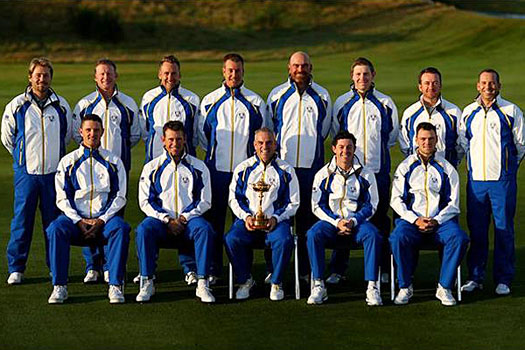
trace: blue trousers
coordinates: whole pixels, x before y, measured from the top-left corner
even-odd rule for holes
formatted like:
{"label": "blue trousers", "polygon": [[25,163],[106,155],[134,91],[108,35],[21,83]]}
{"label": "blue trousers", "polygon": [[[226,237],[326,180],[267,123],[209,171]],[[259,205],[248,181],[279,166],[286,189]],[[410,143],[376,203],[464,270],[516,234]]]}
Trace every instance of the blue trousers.
{"label": "blue trousers", "polygon": [[55,174],[39,175],[29,175],[20,170],[15,170],[14,175],[14,214],[11,223],[11,233],[7,248],[8,270],[9,273],[25,271],[32,238],[37,204],[39,204],[45,241],[46,263],[48,267],[50,266],[49,259],[49,243],[45,231],[52,221],[58,216],[59,212],[56,206],[56,195],[54,183],[54,178]]}
{"label": "blue trousers", "polygon": [[281,284],[285,268],[289,264],[294,246],[293,237],[290,232],[290,223],[286,221],[281,222],[277,224],[274,230],[268,233],[261,231],[250,232],[245,228],[244,221],[237,219],[225,237],[225,243],[226,251],[231,262],[236,276],[237,283],[245,283],[250,276],[253,262],[253,248],[261,244],[272,249],[272,259],[273,271],[271,281],[274,284]]}
{"label": "blue trousers", "polygon": [[318,280],[323,279],[325,264],[325,248],[337,248],[337,243],[349,239],[351,243],[362,244],[364,249],[364,278],[368,281],[374,281],[378,279],[378,271],[382,242],[382,237],[376,227],[369,222],[365,222],[357,226],[352,234],[348,236],[341,236],[337,234],[337,228],[328,222],[320,220],[307,232],[307,244],[311,267],[314,279]]}
{"label": "blue trousers", "polygon": [[[382,236],[383,243],[380,260],[381,267],[386,271],[390,263],[390,250],[388,242],[388,238],[390,231],[390,219],[388,216],[388,212],[390,205],[390,178],[388,173],[378,173],[375,176],[377,184],[379,201],[375,214],[370,218],[370,222],[377,228]],[[336,249],[338,250],[333,250],[329,266],[329,272],[343,275],[348,267],[349,255],[349,249]]]}
{"label": "blue trousers", "polygon": [[419,250],[422,243],[430,243],[442,247],[443,251],[439,282],[445,289],[452,289],[456,276],[457,267],[460,265],[467,248],[469,240],[467,235],[459,226],[456,220],[452,219],[444,223],[438,227],[435,233],[422,233],[418,230],[417,226],[402,219],[397,219],[395,228],[389,238],[393,255],[397,266],[397,276],[400,288],[407,288],[411,285],[417,263]]}
{"label": "blue trousers", "polygon": [[[76,245],[85,246],[86,242],[77,226],[66,215],[61,215],[48,227],[47,231],[50,247],[50,255],[52,278],[53,285],[66,285],[67,283],[70,255],[70,245]],[[120,216],[114,216],[105,223],[102,232],[104,245],[108,245],[108,257],[110,285],[122,285],[124,281],[126,264],[127,259],[131,228]]]}
{"label": "blue trousers", "polygon": [[493,278],[495,284],[503,283],[510,286],[515,274],[514,219],[516,208],[516,198],[517,188],[516,179],[500,181],[475,181],[469,180],[467,186],[467,222],[470,233],[471,243],[467,258],[469,273],[469,279],[479,283],[484,280],[488,257],[489,243],[488,235],[491,213],[494,221],[494,249]]}
{"label": "blue trousers", "polygon": [[198,277],[203,278],[209,275],[211,262],[216,235],[210,224],[204,219],[200,217],[196,217],[188,221],[184,233],[179,237],[173,237],[167,230],[167,225],[155,218],[146,217],[137,228],[135,240],[139,259],[140,271],[141,275],[150,277],[155,273],[156,265],[156,260],[158,256],[159,247],[169,247],[171,242],[175,247],[179,248],[179,254],[183,253],[187,256],[193,255],[192,251],[195,251],[196,263],[196,270]]}

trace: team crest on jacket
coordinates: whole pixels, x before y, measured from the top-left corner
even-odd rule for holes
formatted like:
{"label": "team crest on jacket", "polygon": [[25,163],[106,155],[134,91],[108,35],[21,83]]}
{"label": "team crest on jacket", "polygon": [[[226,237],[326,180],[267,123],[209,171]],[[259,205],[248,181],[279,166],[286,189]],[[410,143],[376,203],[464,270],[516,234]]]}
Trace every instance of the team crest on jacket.
{"label": "team crest on jacket", "polygon": [[377,115],[373,114],[369,116],[370,120],[370,121],[375,122],[378,117]]}
{"label": "team crest on jacket", "polygon": [[490,128],[492,129],[496,129],[497,125],[495,122],[491,122],[490,124]]}
{"label": "team crest on jacket", "polygon": [[189,178],[184,176],[183,178],[182,176],[182,181],[185,185],[186,184],[189,182]]}
{"label": "team crest on jacket", "polygon": [[306,113],[313,114],[313,107],[311,106],[307,106],[306,111],[308,112]]}
{"label": "team crest on jacket", "polygon": [[118,121],[118,116],[116,115],[112,115],[111,118],[111,120],[113,123],[117,123]]}
{"label": "team crest on jacket", "polygon": [[176,110],[174,113],[176,118],[180,118],[182,113],[180,110]]}
{"label": "team crest on jacket", "polygon": [[238,118],[243,119],[245,117],[245,113],[243,112],[239,112],[237,115]]}
{"label": "team crest on jacket", "polygon": [[349,190],[350,190],[351,193],[356,193],[357,190],[355,186],[350,186]]}
{"label": "team crest on jacket", "polygon": [[49,119],[50,122],[53,122],[55,117],[52,115],[47,116],[43,117]]}

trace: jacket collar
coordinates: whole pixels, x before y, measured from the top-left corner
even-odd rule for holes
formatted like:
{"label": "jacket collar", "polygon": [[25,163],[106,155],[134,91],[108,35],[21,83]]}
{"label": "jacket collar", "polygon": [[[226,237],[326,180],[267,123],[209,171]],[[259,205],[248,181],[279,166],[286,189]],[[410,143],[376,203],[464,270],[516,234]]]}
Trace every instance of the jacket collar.
{"label": "jacket collar", "polygon": [[[352,168],[351,166],[350,170],[345,174],[349,176],[361,170],[363,167],[358,158],[354,153]],[[336,159],[335,154],[330,161],[328,165],[328,170],[331,174],[335,172],[340,174],[344,176],[342,169],[339,168],[336,163]]]}

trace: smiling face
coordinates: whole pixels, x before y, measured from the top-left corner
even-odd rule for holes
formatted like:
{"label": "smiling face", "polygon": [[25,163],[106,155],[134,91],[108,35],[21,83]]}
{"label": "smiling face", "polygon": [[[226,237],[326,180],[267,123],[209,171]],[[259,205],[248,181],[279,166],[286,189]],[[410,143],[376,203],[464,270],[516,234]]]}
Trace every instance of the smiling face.
{"label": "smiling face", "polygon": [[420,129],[417,133],[416,138],[416,142],[418,149],[419,154],[427,158],[434,154],[436,150],[437,136],[434,130],[430,130]]}
{"label": "smiling face", "polygon": [[185,136],[184,131],[181,130],[175,131],[171,129],[166,129],[165,133],[161,138],[164,146],[171,156],[178,160],[183,155],[185,143]]}
{"label": "smiling face", "polygon": [[301,52],[298,52],[293,54],[290,58],[288,66],[289,75],[293,81],[300,85],[303,85],[309,82],[312,70],[312,65],[309,57],[305,54]]}
{"label": "smiling face", "polygon": [[498,94],[501,88],[501,85],[496,74],[492,72],[484,72],[480,74],[477,84],[477,89],[484,103],[488,104],[494,100]]}
{"label": "smiling face", "polygon": [[162,86],[169,92],[180,83],[181,76],[179,68],[177,64],[168,62],[163,62],[159,68],[158,77]]}
{"label": "smiling face", "polygon": [[373,73],[368,65],[356,65],[351,73],[351,77],[355,87],[359,93],[364,93],[368,91],[372,85],[375,75],[375,70]]}
{"label": "smiling face", "polygon": [[336,158],[336,162],[337,166],[346,171],[350,169],[352,165],[355,149],[355,145],[351,139],[339,139],[336,144],[332,146],[332,151]]}
{"label": "smiling face", "polygon": [[420,92],[422,93],[424,101],[433,103],[436,102],[440,95],[441,89],[441,82],[438,74],[432,73],[425,73],[421,75],[421,80],[418,86]]}
{"label": "smiling face", "polygon": [[239,61],[228,60],[224,63],[222,72],[226,86],[230,88],[234,88],[238,87],[242,84],[244,75],[244,70],[243,63]]}
{"label": "smiling face", "polygon": [[82,122],[79,132],[82,137],[84,146],[93,149],[97,149],[100,145],[100,141],[104,131],[102,126],[99,122],[91,120],[86,120]]}
{"label": "smiling face", "polygon": [[38,65],[36,65],[32,73],[29,77],[29,81],[31,85],[32,90],[38,98],[42,99],[47,96],[52,80],[51,71],[49,67]]}
{"label": "smiling face", "polygon": [[257,155],[264,163],[268,163],[274,156],[276,151],[277,144],[274,135],[270,132],[264,131],[260,131],[256,133],[254,141],[254,146]]}
{"label": "smiling face", "polygon": [[118,76],[113,66],[106,64],[99,64],[95,69],[95,75],[94,79],[96,83],[98,88],[104,92],[113,93],[115,88],[116,80]]}

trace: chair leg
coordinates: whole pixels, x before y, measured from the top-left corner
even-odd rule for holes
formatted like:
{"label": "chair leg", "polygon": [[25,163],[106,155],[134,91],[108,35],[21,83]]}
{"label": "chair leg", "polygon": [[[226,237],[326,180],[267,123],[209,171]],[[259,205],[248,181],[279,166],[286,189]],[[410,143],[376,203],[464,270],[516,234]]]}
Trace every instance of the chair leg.
{"label": "chair leg", "polygon": [[461,266],[460,264],[457,268],[457,291],[458,301],[460,301],[462,300],[461,283]]}
{"label": "chair leg", "polygon": [[391,264],[390,271],[390,285],[391,301],[393,301],[395,297],[395,276],[394,259],[393,254],[391,254],[390,259]]}
{"label": "chair leg", "polygon": [[300,300],[300,290],[299,275],[299,271],[298,250],[298,246],[297,241],[298,239],[296,235],[294,235],[294,269],[295,289],[295,296],[296,300]]}
{"label": "chair leg", "polygon": [[230,261],[229,264],[229,298],[230,300],[233,299],[233,267]]}
{"label": "chair leg", "polygon": [[378,278],[376,282],[376,284],[379,294],[381,293],[381,266],[379,266],[378,269]]}

